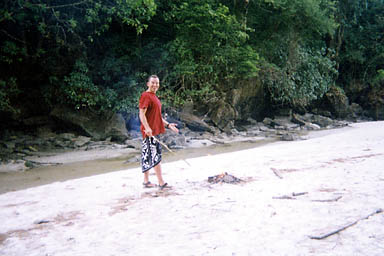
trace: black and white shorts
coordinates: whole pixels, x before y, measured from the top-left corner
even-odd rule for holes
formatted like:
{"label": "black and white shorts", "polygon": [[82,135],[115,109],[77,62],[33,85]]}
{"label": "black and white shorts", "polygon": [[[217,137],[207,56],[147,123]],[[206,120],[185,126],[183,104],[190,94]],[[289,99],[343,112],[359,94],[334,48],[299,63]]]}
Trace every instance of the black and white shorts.
{"label": "black and white shorts", "polygon": [[161,162],[162,158],[162,149],[161,144],[152,137],[146,137],[142,142],[142,150],[141,157],[142,171],[143,173],[149,170],[154,167]]}

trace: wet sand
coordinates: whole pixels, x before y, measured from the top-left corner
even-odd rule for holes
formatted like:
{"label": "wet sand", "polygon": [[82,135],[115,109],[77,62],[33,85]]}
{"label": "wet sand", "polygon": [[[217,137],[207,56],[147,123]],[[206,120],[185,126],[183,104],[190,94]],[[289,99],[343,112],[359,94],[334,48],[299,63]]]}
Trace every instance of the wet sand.
{"label": "wet sand", "polygon": [[[0,194],[12,191],[15,191],[47,184],[55,182],[63,182],[69,180],[122,170],[129,170],[140,166],[139,162],[135,162],[127,163],[127,159],[135,157],[130,153],[117,157],[83,161],[58,165],[42,166],[21,172],[8,172],[0,173]],[[224,144],[215,144],[210,146],[198,148],[190,148],[178,150],[174,150],[172,154],[164,149],[163,163],[172,162],[180,160],[231,152],[258,147],[275,142],[275,138],[264,138],[256,141],[242,141]]]}

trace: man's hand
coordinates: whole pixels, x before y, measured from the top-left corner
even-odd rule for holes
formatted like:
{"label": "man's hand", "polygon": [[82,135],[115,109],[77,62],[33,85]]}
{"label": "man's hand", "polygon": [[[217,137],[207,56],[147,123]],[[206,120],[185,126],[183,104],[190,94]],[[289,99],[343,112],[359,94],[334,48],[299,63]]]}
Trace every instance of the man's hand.
{"label": "man's hand", "polygon": [[179,131],[179,130],[176,126],[178,125],[175,123],[169,123],[168,128],[172,130],[173,132],[178,133]]}
{"label": "man's hand", "polygon": [[152,129],[150,128],[148,128],[144,130],[145,134],[149,137],[150,137],[154,136],[152,134]]}

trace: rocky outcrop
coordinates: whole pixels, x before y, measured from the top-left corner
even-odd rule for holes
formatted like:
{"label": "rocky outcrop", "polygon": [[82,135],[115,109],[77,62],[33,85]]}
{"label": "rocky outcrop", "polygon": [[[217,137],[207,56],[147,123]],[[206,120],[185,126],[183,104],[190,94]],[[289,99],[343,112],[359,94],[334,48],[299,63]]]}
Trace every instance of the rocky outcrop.
{"label": "rocky outcrop", "polygon": [[[255,142],[264,139],[270,141],[280,140],[287,141],[306,139],[303,135],[310,130],[328,129],[345,126],[349,123],[343,121],[333,120],[323,116],[314,114],[307,114],[301,115],[294,113],[284,116],[277,116],[270,118],[265,118],[262,122],[258,122],[252,118],[248,118],[246,123],[241,126],[236,126],[228,132],[221,132],[216,129],[211,127],[195,115],[182,113],[183,120],[194,120],[193,124],[199,123],[205,129],[195,129],[193,132],[187,125],[181,128],[179,134],[174,133],[167,128],[167,132],[160,137],[161,142],[173,150],[181,149],[191,147],[203,147],[215,144],[224,144],[236,141],[240,141]],[[116,149],[132,149],[134,153],[132,156],[127,156],[127,162],[136,162],[140,160],[140,152],[142,139],[140,133],[130,139],[125,140],[122,144],[117,144],[111,141],[111,137],[105,140],[101,141],[90,137],[69,132],[57,133],[51,131],[47,131],[34,135],[22,135],[14,134],[0,141],[0,172],[5,171],[21,171],[38,166],[45,165],[55,165],[61,163],[32,160],[41,156],[53,154],[56,152],[77,151]],[[165,147],[163,152],[168,152]],[[189,126],[195,128],[197,126]]]}
{"label": "rocky outcrop", "polygon": [[128,137],[128,133],[126,127],[124,118],[120,114],[109,112],[105,112],[101,114],[92,112],[88,110],[75,110],[71,109],[61,106],[54,108],[50,115],[64,124],[77,130],[85,136],[89,136],[97,140],[103,140],[110,137],[114,141],[125,141]]}
{"label": "rocky outcrop", "polygon": [[261,81],[257,78],[252,78],[250,79],[242,80],[236,83],[235,88],[230,91],[228,98],[229,98],[228,102],[233,106],[236,112],[236,116],[237,120],[246,120],[250,117],[257,120],[262,119],[265,115],[264,111],[265,107],[265,99],[264,90]]}
{"label": "rocky outcrop", "polygon": [[329,91],[325,94],[324,98],[325,102],[325,105],[334,116],[338,118],[346,118],[350,113],[349,102],[348,98],[342,88],[336,86],[332,86]]}
{"label": "rocky outcrop", "polygon": [[192,131],[203,132],[213,132],[212,128],[206,123],[201,119],[195,115],[192,114],[187,112],[180,112],[182,113],[178,113],[178,117],[181,122]]}
{"label": "rocky outcrop", "polygon": [[376,120],[384,120],[384,88],[373,88],[368,94],[367,98],[369,103],[369,108],[368,112],[370,116]]}
{"label": "rocky outcrop", "polygon": [[246,121],[249,117],[260,121],[265,115],[264,111],[265,107],[265,97],[262,84],[258,78],[252,78],[235,82],[231,87],[232,89],[222,93],[221,97],[216,100],[213,99],[209,104],[203,102],[194,107],[199,113],[206,114],[209,116],[211,122],[222,131],[229,132],[235,127],[235,122],[242,121]]}
{"label": "rocky outcrop", "polygon": [[224,131],[229,131],[234,128],[234,123],[237,118],[237,111],[229,104],[223,100],[219,100],[214,106],[210,114],[211,121],[221,130]]}

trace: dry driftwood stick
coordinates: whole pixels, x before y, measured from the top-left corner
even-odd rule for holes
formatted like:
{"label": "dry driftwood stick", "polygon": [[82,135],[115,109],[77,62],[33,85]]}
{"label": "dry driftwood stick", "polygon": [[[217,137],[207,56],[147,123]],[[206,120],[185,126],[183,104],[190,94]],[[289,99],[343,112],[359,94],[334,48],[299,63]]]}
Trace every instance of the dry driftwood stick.
{"label": "dry driftwood stick", "polygon": [[338,233],[356,224],[360,221],[366,219],[367,219],[372,216],[383,212],[383,210],[381,209],[379,209],[375,211],[366,216],[355,221],[340,228],[331,232],[318,236],[308,236],[312,239],[321,240]]}
{"label": "dry driftwood stick", "polygon": [[26,160],[26,162],[37,166],[48,165],[61,165],[64,163],[54,162],[41,162],[29,160]]}
{"label": "dry driftwood stick", "polygon": [[291,196],[285,195],[281,196],[272,197],[272,199],[288,199],[295,200],[297,199]]}
{"label": "dry driftwood stick", "polygon": [[297,196],[301,196],[309,193],[307,192],[294,192],[290,195],[287,195],[272,197],[274,199],[289,199],[296,200],[295,196],[296,197]]}
{"label": "dry driftwood stick", "polygon": [[271,169],[278,178],[283,179],[283,178],[280,174],[277,169],[273,168],[271,168]]}
{"label": "dry driftwood stick", "polygon": [[307,192],[296,192],[298,193],[294,192],[293,191],[292,196],[301,196],[307,194],[309,193]]}
{"label": "dry driftwood stick", "polygon": [[322,199],[324,200],[320,199],[316,200],[312,200],[310,201],[317,202],[335,202],[342,198],[342,196],[338,196],[338,197],[331,199]]}

